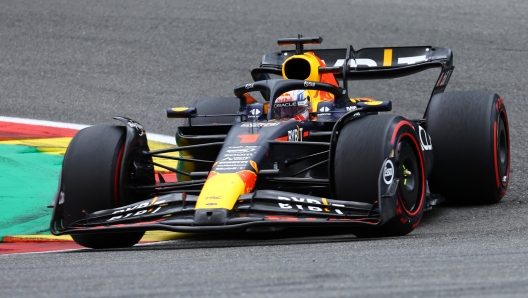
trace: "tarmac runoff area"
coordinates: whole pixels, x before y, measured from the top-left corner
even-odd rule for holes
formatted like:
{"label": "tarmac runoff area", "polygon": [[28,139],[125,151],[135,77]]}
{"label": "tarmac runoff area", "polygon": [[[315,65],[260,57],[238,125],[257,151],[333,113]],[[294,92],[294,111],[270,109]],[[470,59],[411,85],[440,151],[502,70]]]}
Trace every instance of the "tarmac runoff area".
{"label": "tarmac runoff area", "polygon": [[[73,242],[70,236],[53,236],[48,230],[52,209],[48,207],[57,188],[59,173],[67,146],[77,131],[88,126],[75,124],[6,117],[0,117],[0,207],[0,254],[24,253],[79,249],[83,248]],[[144,243],[177,239],[186,236],[186,234],[161,231],[150,231],[145,234],[140,243]],[[148,133],[149,147],[153,150],[175,146],[174,138],[166,136]],[[175,180],[175,175],[165,172],[160,167],[155,170],[162,173],[166,181]],[[167,160],[155,160],[163,165]],[[174,168],[174,164],[166,164]]]}

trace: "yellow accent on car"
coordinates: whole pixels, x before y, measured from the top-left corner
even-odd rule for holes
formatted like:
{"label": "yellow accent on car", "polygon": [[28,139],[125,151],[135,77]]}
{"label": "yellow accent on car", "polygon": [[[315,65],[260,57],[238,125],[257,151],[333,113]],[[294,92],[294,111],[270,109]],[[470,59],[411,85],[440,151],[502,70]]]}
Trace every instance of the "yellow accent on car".
{"label": "yellow accent on car", "polygon": [[383,104],[383,102],[381,101],[372,101],[370,102],[362,102],[366,105],[374,106]]}
{"label": "yellow accent on car", "polygon": [[372,98],[368,98],[362,97],[360,98],[350,98],[350,99],[353,103],[362,102],[366,102],[377,101]]}
{"label": "yellow accent on car", "polygon": [[264,114],[268,114],[269,108],[269,102],[265,102],[263,105],[263,112]]}
{"label": "yellow accent on car", "polygon": [[209,209],[224,208],[230,210],[233,208],[239,196],[245,193],[245,183],[237,173],[219,173],[207,179],[196,203],[195,210],[200,209]]}
{"label": "yellow accent on car", "polygon": [[175,112],[179,112],[187,110],[189,108],[181,107],[177,107],[170,109]]}
{"label": "yellow accent on car", "polygon": [[258,167],[255,161],[251,160],[250,159],[250,164],[255,171],[255,173],[258,173],[259,169],[258,171]]}
{"label": "yellow accent on car", "polygon": [[391,49],[385,49],[384,51],[384,55],[383,66],[391,66],[392,64],[392,54],[393,50]]}

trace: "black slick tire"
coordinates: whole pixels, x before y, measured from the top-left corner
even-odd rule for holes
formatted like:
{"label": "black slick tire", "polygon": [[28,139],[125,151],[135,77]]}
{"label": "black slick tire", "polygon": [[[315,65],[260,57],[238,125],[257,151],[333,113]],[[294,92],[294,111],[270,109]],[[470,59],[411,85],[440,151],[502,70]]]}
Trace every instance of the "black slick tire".
{"label": "black slick tire", "polygon": [[424,156],[420,145],[419,138],[411,122],[399,116],[387,114],[364,117],[347,123],[339,133],[334,160],[334,188],[337,199],[370,203],[374,203],[379,197],[378,191],[379,175],[384,162],[388,158],[394,155],[394,179],[399,179],[396,202],[397,210],[396,216],[381,226],[375,227],[356,228],[351,232],[360,237],[402,236],[409,233],[417,227],[420,221],[424,210],[425,194],[425,179]]}
{"label": "black slick tire", "polygon": [[[64,194],[64,224],[68,225],[83,218],[85,214],[101,210],[119,207],[118,193],[119,169],[123,156],[126,132],[125,127],[105,125],[99,125],[86,128],[78,132],[71,141],[64,158],[62,170],[62,184],[61,188]],[[84,234],[72,235],[73,240],[80,245],[91,248],[119,248],[132,246],[139,242],[145,232],[126,232],[120,233]]]}
{"label": "black slick tire", "polygon": [[464,91],[437,94],[431,100],[426,117],[428,131],[433,146],[434,166],[429,179],[430,192],[442,195],[448,203],[461,204],[487,204],[499,202],[506,193],[509,178],[510,148],[508,119],[503,101],[497,94],[486,91]]}

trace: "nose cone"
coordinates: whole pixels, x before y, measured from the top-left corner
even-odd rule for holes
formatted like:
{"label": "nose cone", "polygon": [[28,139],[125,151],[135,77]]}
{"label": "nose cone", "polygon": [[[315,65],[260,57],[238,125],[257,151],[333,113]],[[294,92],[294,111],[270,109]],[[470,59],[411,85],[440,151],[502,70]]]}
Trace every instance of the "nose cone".
{"label": "nose cone", "polygon": [[254,188],[257,176],[254,172],[247,170],[234,173],[221,173],[213,172],[209,176],[199,196],[195,209],[217,209],[221,208],[231,210],[240,195],[250,192]]}
{"label": "nose cone", "polygon": [[223,224],[227,221],[228,217],[228,210],[221,208],[217,209],[201,209],[195,211],[194,221],[193,225],[219,225]]}

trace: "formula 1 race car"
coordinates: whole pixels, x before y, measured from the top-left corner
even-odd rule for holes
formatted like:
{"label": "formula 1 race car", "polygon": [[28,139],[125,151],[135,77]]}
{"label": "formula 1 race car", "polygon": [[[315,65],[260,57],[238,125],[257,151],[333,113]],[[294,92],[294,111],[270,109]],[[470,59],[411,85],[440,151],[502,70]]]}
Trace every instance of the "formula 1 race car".
{"label": "formula 1 race car", "polygon": [[[264,231],[268,229],[295,227],[344,227],[359,237],[404,236],[419,225],[423,212],[445,200],[452,203],[496,203],[505,195],[509,177],[510,146],[507,115],[503,101],[497,94],[485,91],[444,92],[453,71],[453,56],[450,49],[430,46],[371,48],[354,50],[352,46],[341,49],[304,50],[305,44],[320,44],[322,37],[279,38],[278,45],[293,45],[296,49],[263,55],[260,67],[252,69],[253,82],[239,85],[234,90],[235,97],[199,99],[189,107],[167,109],[167,117],[186,119],[176,132],[176,148],[149,151],[146,131],[137,121],[123,117],[114,117],[124,125],[119,126],[103,125],[86,128],[78,132],[72,140],[65,155],[58,190],[53,201],[53,212],[50,230],[55,235],[70,234],[78,244],[93,248],[127,247],[138,243],[146,230],[161,230],[185,232]],[[411,75],[431,68],[441,68],[423,118],[413,120],[385,112],[391,111],[392,102],[349,97],[347,86],[349,80],[387,79]],[[174,172],[177,179],[168,182],[154,171],[155,166]],[[159,164],[153,158],[174,159],[174,167]],[[179,152],[177,156],[166,153]]]}

